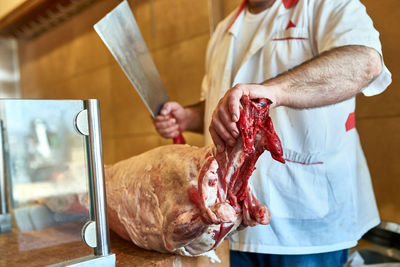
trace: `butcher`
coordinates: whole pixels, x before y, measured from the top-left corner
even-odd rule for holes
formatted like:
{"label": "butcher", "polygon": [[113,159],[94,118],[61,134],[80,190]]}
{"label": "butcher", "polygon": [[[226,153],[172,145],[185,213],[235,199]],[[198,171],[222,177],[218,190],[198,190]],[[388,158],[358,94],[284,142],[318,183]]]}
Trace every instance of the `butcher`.
{"label": "butcher", "polygon": [[362,235],[380,222],[367,164],[360,143],[355,124],[355,96],[360,93],[370,97],[383,92],[391,82],[391,74],[384,65],[379,35],[366,11],[365,7],[357,0],[246,0],[218,25],[209,42],[206,57],[206,72],[202,83],[201,102],[186,108],[172,101],[165,104],[159,116],[154,119],[155,128],[163,137],[170,138],[177,136],[179,131],[204,132],[206,144],[214,143],[220,152],[234,145],[239,135],[237,124],[241,110],[240,99],[245,94],[252,99],[267,98],[272,101],[270,115],[277,133],[281,140],[285,164],[281,164],[264,153],[259,159],[250,180],[254,194],[259,201],[269,207],[271,215],[270,224],[249,227],[230,236],[231,266],[343,266],[347,259],[348,248],[355,246]]}

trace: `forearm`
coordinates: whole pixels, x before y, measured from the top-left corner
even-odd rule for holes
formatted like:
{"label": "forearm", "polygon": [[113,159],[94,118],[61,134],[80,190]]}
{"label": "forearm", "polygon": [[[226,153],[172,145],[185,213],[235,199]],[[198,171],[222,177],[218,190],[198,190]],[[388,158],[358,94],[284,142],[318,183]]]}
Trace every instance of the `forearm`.
{"label": "forearm", "polygon": [[378,52],[371,48],[360,46],[346,46],[333,49],[282,74],[272,79],[266,81],[262,84],[273,89],[277,90],[277,105],[282,105],[297,108],[309,108],[333,104],[337,103],[352,97],[358,93],[381,72],[382,64],[380,56]]}
{"label": "forearm", "polygon": [[199,133],[203,133],[204,113],[205,105],[205,101],[202,101],[192,105],[184,107],[185,113],[185,125],[182,130],[186,131],[190,131]]}
{"label": "forearm", "polygon": [[382,68],[381,58],[378,52],[371,48],[360,46],[347,46],[333,49],[298,66],[272,79],[266,81],[260,84],[237,84],[226,92],[224,96],[219,102],[213,114],[210,127],[210,133],[219,151],[224,149],[225,144],[234,144],[238,131],[236,123],[240,115],[240,100],[243,95],[248,95],[251,99],[264,98],[269,98],[272,102],[271,108],[278,106],[287,106],[295,108],[309,108],[322,106],[337,103],[352,97],[358,93],[380,73]]}

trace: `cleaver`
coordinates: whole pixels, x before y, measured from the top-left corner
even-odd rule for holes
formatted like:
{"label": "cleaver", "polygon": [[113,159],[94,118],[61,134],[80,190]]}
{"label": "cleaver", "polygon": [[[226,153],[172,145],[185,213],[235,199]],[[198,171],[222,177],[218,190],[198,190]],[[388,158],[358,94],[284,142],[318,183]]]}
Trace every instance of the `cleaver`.
{"label": "cleaver", "polygon": [[[152,59],[149,51],[145,43],[135,19],[127,1],[123,0],[120,4],[94,25],[95,30],[123,70],[125,74],[138,93],[153,117],[157,116],[165,103],[168,102],[169,98],[160,76]],[[186,144],[181,132],[173,140],[175,144]]]}

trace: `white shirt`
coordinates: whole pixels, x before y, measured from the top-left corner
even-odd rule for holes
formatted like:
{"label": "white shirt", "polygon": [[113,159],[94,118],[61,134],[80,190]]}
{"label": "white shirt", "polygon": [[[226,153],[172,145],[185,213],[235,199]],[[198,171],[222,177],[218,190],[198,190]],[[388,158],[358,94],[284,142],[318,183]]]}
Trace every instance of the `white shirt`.
{"label": "white shirt", "polygon": [[233,62],[233,70],[232,75],[235,76],[242,63],[244,55],[248,49],[249,45],[262,21],[264,16],[268,11],[268,9],[258,14],[253,14],[249,12],[245,7],[244,14],[243,24],[238,33],[238,38],[237,46],[235,43]]}
{"label": "white shirt", "polygon": [[[337,104],[323,107],[306,109],[294,109],[282,106],[271,110],[270,114],[276,131],[281,140],[286,164],[275,162],[266,151],[258,160],[255,171],[250,180],[255,195],[260,202],[267,205],[271,212],[271,223],[266,226],[249,227],[231,236],[230,249],[253,252],[281,254],[303,254],[324,252],[353,247],[362,235],[380,222],[367,165],[354,124],[355,97]],[[236,83],[260,83],[290,69],[315,56],[332,48],[347,45],[362,45],[374,48],[381,54],[379,34],[375,29],[363,5],[357,0],[301,0],[290,6],[291,0],[278,0],[262,15],[263,19],[243,58],[241,66],[232,79],[234,50],[244,18],[243,11],[230,28],[235,12],[230,15],[219,24],[209,43],[206,61],[206,72],[202,86],[202,97],[206,100],[205,121],[205,130],[209,127],[212,114],[220,98]],[[391,74],[384,65],[382,73],[362,91],[366,97],[381,93],[391,82]],[[212,142],[207,129],[205,135],[207,144]]]}

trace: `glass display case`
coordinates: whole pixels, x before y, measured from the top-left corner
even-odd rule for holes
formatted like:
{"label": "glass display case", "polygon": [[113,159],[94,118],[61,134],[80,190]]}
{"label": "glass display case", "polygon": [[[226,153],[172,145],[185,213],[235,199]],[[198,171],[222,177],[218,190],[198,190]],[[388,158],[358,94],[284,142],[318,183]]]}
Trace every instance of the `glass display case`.
{"label": "glass display case", "polygon": [[48,100],[2,99],[0,105],[0,266],[15,265],[28,266],[32,264],[64,266],[77,264],[79,266],[115,266],[115,255],[110,254],[106,210],[104,183],[104,175],[101,144],[101,135],[99,105],[97,100]]}

